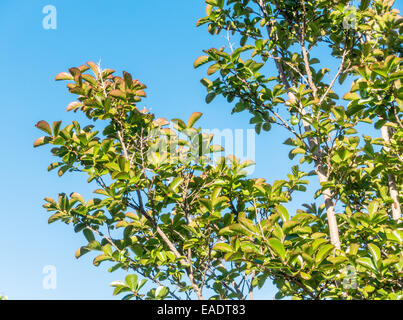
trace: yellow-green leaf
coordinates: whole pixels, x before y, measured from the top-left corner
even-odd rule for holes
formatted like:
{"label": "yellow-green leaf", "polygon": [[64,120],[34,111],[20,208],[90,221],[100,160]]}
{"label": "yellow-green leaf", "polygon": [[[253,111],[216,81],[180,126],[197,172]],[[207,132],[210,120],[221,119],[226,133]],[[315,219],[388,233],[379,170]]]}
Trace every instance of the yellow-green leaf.
{"label": "yellow-green leaf", "polygon": [[371,243],[372,244],[368,244],[368,247],[372,257],[373,257],[374,261],[376,262],[381,258],[381,254],[380,250],[376,245]]}
{"label": "yellow-green leaf", "polygon": [[209,61],[209,57],[204,55],[199,57],[194,61],[193,67],[194,65],[194,68],[197,68],[206,63]]}
{"label": "yellow-green leaf", "polygon": [[287,210],[284,206],[280,205],[276,206],[276,209],[278,213],[279,213],[281,218],[284,221],[282,222],[287,222],[289,219],[289,214]]}
{"label": "yellow-green leaf", "polygon": [[274,250],[277,255],[279,255],[282,260],[285,260],[285,250],[284,246],[281,242],[281,241],[275,238],[270,238],[268,241],[269,246]]}
{"label": "yellow-green leaf", "polygon": [[75,254],[75,256],[77,259],[83,255],[89,252],[90,250],[87,249],[87,247],[83,246],[79,248],[78,248]]}
{"label": "yellow-green leaf", "polygon": [[211,75],[218,71],[220,69],[220,65],[218,64],[214,64],[212,65],[208,68],[207,73],[209,75]]}
{"label": "yellow-green leaf", "polygon": [[85,204],[84,198],[78,193],[76,192],[74,192],[69,196],[73,199],[75,199],[79,201],[83,204]]}
{"label": "yellow-green leaf", "polygon": [[333,251],[334,246],[330,244],[326,244],[328,245],[321,246],[319,250],[316,255],[315,259],[316,265],[319,265],[330,253],[332,249]]}
{"label": "yellow-green leaf", "polygon": [[350,93],[346,93],[343,97],[344,100],[352,101],[357,100],[361,99],[360,98],[360,97],[357,93],[353,92],[348,92]]}
{"label": "yellow-green leaf", "polygon": [[187,125],[188,128],[192,128],[193,126],[203,114],[200,112],[194,112],[189,118]]}
{"label": "yellow-green leaf", "polygon": [[214,250],[222,252],[232,252],[234,251],[232,247],[229,245],[225,243],[218,243],[213,247],[213,251]]}

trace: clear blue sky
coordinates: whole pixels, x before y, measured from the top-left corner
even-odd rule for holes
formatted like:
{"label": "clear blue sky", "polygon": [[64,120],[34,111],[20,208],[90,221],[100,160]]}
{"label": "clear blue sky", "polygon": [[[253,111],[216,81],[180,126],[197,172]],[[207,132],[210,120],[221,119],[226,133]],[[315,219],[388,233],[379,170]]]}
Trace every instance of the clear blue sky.
{"label": "clear blue sky", "polygon": [[[124,273],[108,273],[106,265],[94,268],[91,255],[87,255],[78,260],[74,258],[75,250],[85,243],[84,236],[72,232],[72,227],[59,223],[47,225],[48,214],[42,207],[44,196],[56,197],[58,192],[68,193],[76,191],[88,197],[91,191],[84,177],[68,174],[59,179],[55,172],[47,173],[47,165],[53,161],[48,148],[33,149],[32,142],[42,134],[34,127],[36,122],[43,119],[49,121],[62,120],[66,123],[76,120],[87,122],[82,116],[65,112],[66,105],[75,99],[65,88],[65,83],[54,82],[55,74],[88,61],[102,61],[102,66],[115,69],[119,72],[126,70],[148,85],[146,106],[160,117],[187,119],[192,112],[199,111],[205,113],[199,124],[208,129],[242,128],[248,130],[249,115],[245,113],[230,116],[231,107],[224,99],[217,99],[209,105],[204,103],[205,91],[199,81],[205,74],[205,69],[193,70],[193,60],[202,54],[201,50],[227,43],[223,38],[210,36],[204,28],[195,28],[197,18],[204,16],[204,0],[151,1],[141,0],[112,1],[54,0],[0,0],[0,63],[2,76],[0,80],[1,103],[0,214],[0,294],[7,294],[10,299],[112,299],[112,289],[108,286],[111,281],[123,279]],[[256,136],[256,168],[253,175],[263,177],[270,181],[285,178],[290,166],[288,158],[288,147],[282,144],[286,137],[280,128],[274,128],[269,135]],[[57,30],[45,30],[42,26],[42,7],[51,4],[57,8]],[[42,286],[42,268],[47,265],[54,265],[57,269],[57,290],[44,290]],[[273,297],[273,290],[269,286],[255,297],[269,299]],[[303,194],[296,200],[303,202]]]}

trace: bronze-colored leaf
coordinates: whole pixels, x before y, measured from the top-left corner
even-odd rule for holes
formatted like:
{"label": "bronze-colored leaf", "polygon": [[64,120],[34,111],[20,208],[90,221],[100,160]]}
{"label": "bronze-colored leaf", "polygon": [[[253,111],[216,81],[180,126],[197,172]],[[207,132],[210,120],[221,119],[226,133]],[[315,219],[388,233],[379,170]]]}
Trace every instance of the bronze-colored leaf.
{"label": "bronze-colored leaf", "polygon": [[70,74],[66,72],[61,72],[57,75],[56,75],[55,79],[56,81],[61,80],[74,80],[74,77]]}
{"label": "bronze-colored leaf", "polygon": [[52,131],[50,125],[46,121],[42,120],[38,122],[35,126],[39,129],[49,134],[50,136],[52,133]]}
{"label": "bronze-colored leaf", "polygon": [[75,110],[84,105],[83,104],[83,103],[76,101],[69,103],[66,109],[67,113],[68,112],[72,110]]}

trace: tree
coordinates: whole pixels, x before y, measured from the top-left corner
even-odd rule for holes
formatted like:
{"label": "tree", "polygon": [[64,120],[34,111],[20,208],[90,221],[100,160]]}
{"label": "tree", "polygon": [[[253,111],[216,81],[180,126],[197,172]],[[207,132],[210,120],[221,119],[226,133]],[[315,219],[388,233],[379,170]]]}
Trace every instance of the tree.
{"label": "tree", "polygon": [[[251,280],[244,266],[228,267],[222,257],[219,249],[225,251],[229,246],[220,242],[219,230],[241,217],[224,211],[229,209],[231,200],[243,192],[239,187],[239,180],[248,184],[249,188],[262,185],[262,181],[246,180],[244,168],[251,165],[250,161],[240,162],[233,157],[222,158],[213,166],[209,156],[212,152],[221,151],[222,147],[210,144],[213,137],[194,127],[202,113],[193,113],[186,123],[179,119],[174,119],[172,128],[165,128],[170,123],[166,119],[158,118],[144,109],[140,111],[136,105],[145,95],[145,85],[133,79],[129,73],[123,71],[123,77],[114,76],[112,68],[103,70],[92,62],[57,75],[56,80],[72,80],[67,86],[70,92],[79,95],[78,100],[69,104],[66,111],[83,111],[89,119],[108,121],[101,134],[90,125],[83,128],[75,121],[61,130],[61,122],[56,120],[51,127],[46,121],[39,121],[36,126],[48,135],[35,140],[34,147],[46,144],[55,145],[51,152],[61,160],[51,164],[47,170],[58,169],[59,176],[72,171],[88,173],[88,181],[99,185],[95,192],[105,199],[89,199],[86,203],[80,194],[75,192],[68,196],[62,192],[57,199],[47,198],[44,207],[53,214],[49,219],[49,224],[58,220],[73,224],[76,232],[82,231],[89,243],[76,251],[77,258],[92,250],[102,253],[93,259],[96,266],[105,261],[115,262],[110,271],[121,268],[134,271],[144,278],[139,281],[137,274],[127,275],[125,282],[118,281],[111,285],[115,287],[114,294],[130,292],[125,298],[148,298],[152,299],[173,298],[191,298],[192,291],[200,299],[204,298],[203,289],[207,288],[213,293],[212,298],[243,298],[252,292]],[[139,292],[148,278],[156,287],[144,294]],[[94,72],[94,76],[84,72],[90,69]],[[231,182],[239,189],[232,191]],[[123,227],[123,233],[115,231]]]}
{"label": "tree", "polygon": [[[301,164],[312,164],[321,186],[316,195],[321,195],[324,201],[331,243],[340,251],[346,244],[340,240],[340,227],[350,215],[373,211],[369,208],[381,204],[397,223],[396,227],[401,233],[401,213],[402,157],[402,128],[401,115],[403,110],[402,93],[402,19],[397,10],[392,8],[394,1],[362,0],[358,9],[349,5],[349,1],[336,1],[318,0],[314,1],[238,0],[206,0],[206,17],[199,19],[197,25],[208,24],[208,30],[212,35],[225,31],[239,38],[239,46],[235,48],[231,43],[228,50],[213,48],[205,51],[206,55],[195,60],[195,67],[212,62],[207,72],[210,76],[219,71],[219,76],[213,81],[203,78],[202,83],[208,88],[207,103],[218,95],[223,95],[230,102],[238,100],[232,112],[249,111],[252,115],[250,123],[255,125],[257,133],[270,130],[273,123],[288,129],[291,136],[285,143],[293,147],[290,153],[290,159],[302,153]],[[312,55],[314,47],[326,50],[340,62],[329,81],[323,79],[330,72],[329,68],[314,68],[321,61]],[[382,139],[364,136],[364,145],[360,144],[360,139],[357,135],[359,122],[375,124],[375,128],[381,130]],[[346,109],[335,90],[337,80],[341,85],[350,75],[354,78],[352,89],[343,96],[344,100],[351,101]],[[271,62],[277,71],[274,76],[265,75]],[[345,213],[336,215],[337,202]],[[382,150],[375,150],[373,145],[382,145]],[[249,59],[243,59],[248,51],[252,52]],[[396,289],[401,293],[401,282]]]}
{"label": "tree", "polygon": [[[277,298],[291,296],[296,299],[403,299],[403,225],[400,214],[402,126],[401,20],[391,1],[363,1],[353,18],[346,1],[316,1],[207,0],[206,16],[198,21],[198,25],[207,24],[211,35],[226,31],[239,39],[239,48],[210,49],[195,61],[195,68],[210,62],[207,75],[220,74],[215,80],[202,79],[208,91],[207,103],[220,94],[235,104],[233,112],[249,111],[257,133],[270,130],[272,125],[280,125],[291,135],[284,143],[292,147],[289,156],[291,161],[301,154],[300,165],[293,165],[287,179],[268,183],[263,179],[249,179],[244,169],[253,163],[229,156],[213,161],[212,153],[223,149],[211,143],[212,137],[194,125],[202,113],[193,113],[187,122],[175,118],[170,122],[137,107],[145,93],[145,86],[125,71],[122,77],[114,76],[112,68],[103,70],[92,62],[59,74],[55,80],[68,80],[69,92],[78,95],[78,100],[68,104],[67,111],[83,111],[90,120],[106,121],[97,131],[92,124],[83,128],[75,121],[62,129],[60,120],[50,124],[41,120],[36,126],[48,135],[35,140],[34,146],[53,144],[52,154],[60,159],[49,166],[49,170],[57,168],[59,176],[72,171],[87,173],[89,182],[97,186],[95,192],[104,198],[85,201],[79,193],[60,194],[57,200],[46,198],[45,208],[53,213],[48,222],[61,221],[74,225],[75,232],[83,232],[89,243],[77,250],[76,258],[90,251],[100,251],[93,264],[109,261],[113,264],[110,271],[120,268],[133,272],[125,280],[112,283],[114,294],[128,293],[123,299],[207,298],[214,299],[252,299],[255,288],[261,288],[269,278],[278,288]],[[318,176],[321,186],[314,198],[322,197],[324,203],[311,203],[291,214],[283,205],[291,200],[295,192],[305,192],[309,174]],[[340,64],[329,83],[323,79],[330,69],[313,67],[320,60],[311,56],[312,48],[327,45]],[[375,123],[375,129],[381,129],[383,139],[364,135],[363,142],[357,134],[361,124]],[[343,95],[346,107],[335,91],[337,80],[341,83],[347,79],[354,80],[351,90]],[[143,293],[146,280],[155,285],[151,290]],[[275,75],[265,75],[271,64],[277,71]],[[244,58],[248,51],[253,53],[249,59]],[[350,28],[353,19],[357,30]],[[91,69],[94,75],[85,72]]]}

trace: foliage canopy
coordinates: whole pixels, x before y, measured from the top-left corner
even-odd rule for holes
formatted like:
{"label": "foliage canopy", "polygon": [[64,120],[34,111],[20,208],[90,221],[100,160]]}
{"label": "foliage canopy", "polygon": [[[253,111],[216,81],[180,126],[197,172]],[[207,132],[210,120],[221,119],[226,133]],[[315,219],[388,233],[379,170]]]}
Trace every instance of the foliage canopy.
{"label": "foliage canopy", "polygon": [[[222,146],[212,145],[212,136],[195,126],[202,113],[194,112],[188,120],[156,118],[154,114],[137,106],[145,95],[146,86],[124,71],[122,77],[91,62],[57,75],[56,80],[68,80],[67,88],[79,98],[68,105],[67,111],[81,111],[90,119],[104,121],[105,127],[83,126],[75,121],[62,129],[60,120],[49,124],[41,120],[36,126],[47,134],[36,140],[34,146],[53,145],[52,154],[59,159],[49,166],[49,170],[58,169],[59,177],[72,170],[88,174],[88,182],[98,186],[93,192],[103,197],[85,200],[77,191],[69,195],[61,193],[57,199],[47,198],[44,207],[52,214],[48,222],[62,221],[73,225],[76,232],[82,232],[89,242],[75,252],[77,258],[91,251],[98,251],[94,265],[107,261],[112,262],[111,272],[120,268],[133,272],[125,280],[112,283],[114,294],[127,293],[123,299],[192,299],[239,299],[252,298],[254,288],[261,288],[269,278],[278,288],[277,298],[291,296],[296,299],[403,299],[403,225],[401,217],[403,128],[401,117],[403,109],[402,20],[392,1],[364,0],[354,11],[347,1],[309,0],[294,1],[258,0],[206,0],[206,16],[198,20],[197,25],[207,25],[211,34],[227,33],[229,46],[207,50],[194,62],[194,68],[208,64],[207,75],[216,79],[203,78],[201,82],[207,89],[207,103],[220,94],[233,104],[232,112],[248,111],[257,133],[269,132],[274,124],[282,127],[290,134],[285,144],[290,146],[290,160],[298,159],[305,170],[295,163],[286,179],[267,183],[265,179],[249,179],[244,169],[254,163],[228,156],[212,162],[212,153],[222,151]],[[306,192],[307,175],[317,175],[321,186],[315,195],[318,200],[290,214],[285,207],[296,191]],[[313,55],[316,49],[325,50],[340,63],[333,73]],[[372,126],[380,136],[358,135],[364,126]],[[345,93],[340,85],[347,80],[352,80],[351,89]],[[147,280],[154,285],[146,293],[143,288]],[[230,36],[237,40],[236,47],[231,41]]]}

